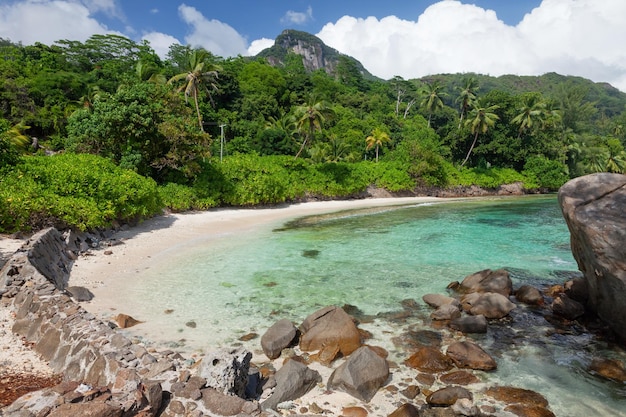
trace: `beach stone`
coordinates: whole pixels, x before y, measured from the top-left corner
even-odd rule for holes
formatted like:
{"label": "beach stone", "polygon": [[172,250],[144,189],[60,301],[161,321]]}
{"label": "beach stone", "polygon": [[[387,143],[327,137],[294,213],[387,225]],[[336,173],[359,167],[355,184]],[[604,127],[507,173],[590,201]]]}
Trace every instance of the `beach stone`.
{"label": "beach stone", "polygon": [[391,339],[394,345],[408,351],[413,351],[422,347],[435,347],[437,348],[441,346],[443,338],[440,332],[431,330],[415,328],[410,327],[407,331]]}
{"label": "beach stone", "polygon": [[497,364],[493,358],[478,345],[469,341],[454,342],[448,347],[446,354],[454,363],[458,368],[466,368],[487,371],[495,370],[497,368]]}
{"label": "beach stone", "polygon": [[281,351],[290,346],[294,341],[297,335],[297,329],[291,321],[286,319],[282,319],[277,322],[266,331],[261,338],[261,346],[266,356],[270,359],[275,359],[280,356]]}
{"label": "beach stone", "polygon": [[626,210],[626,175],[605,173],[598,173],[576,178],[568,182],[559,189],[558,198],[564,217],[569,229],[572,252],[586,281],[588,292],[588,305],[602,320],[608,324],[622,340],[626,342],[626,276]]}
{"label": "beach stone", "polygon": [[516,305],[510,301],[507,297],[501,294],[492,292],[488,292],[484,293],[474,293],[468,294],[462,297],[461,302],[464,310],[473,315],[482,315],[489,319],[499,319],[508,315],[512,310],[516,308]]}
{"label": "beach stone", "polygon": [[535,306],[542,305],[544,301],[542,293],[536,288],[530,285],[523,285],[515,291],[515,296],[518,301],[526,304]]}
{"label": "beach stone", "polygon": [[29,261],[36,269],[40,273],[59,290],[64,290],[67,286],[70,276],[70,266],[73,260],[67,254],[65,250],[66,246],[64,239],[60,232],[54,228],[47,228],[33,235],[26,247]]}
{"label": "beach stone", "polygon": [[351,317],[340,307],[332,306],[328,306],[317,311],[306,318],[299,328],[302,334],[300,341],[300,349],[306,352],[326,349],[330,349],[335,344],[338,348],[338,352],[345,357],[349,355],[361,346],[361,336],[359,331]]}
{"label": "beach stone", "polygon": [[440,381],[447,385],[467,385],[480,382],[480,379],[474,375],[466,371],[461,370],[448,373],[440,376]]}
{"label": "beach stone", "polygon": [[246,388],[248,381],[248,375],[252,353],[241,347],[230,349],[220,349],[206,353],[200,365],[198,376],[206,380],[206,386],[227,395],[234,395],[240,397],[244,397]]}
{"label": "beach stone", "polygon": [[507,404],[515,404],[536,405],[542,407],[548,407],[548,402],[544,396],[536,392],[529,390],[515,387],[503,386],[491,387],[485,391],[485,395]]}
{"label": "beach stone", "polygon": [[91,417],[118,417],[122,416],[123,410],[101,402],[88,402],[84,403],[78,403],[62,404],[47,415],[49,417],[68,417],[72,416]]}
{"label": "beach stone", "polygon": [[555,298],[551,306],[553,312],[557,315],[565,318],[569,320],[573,320],[585,314],[585,310],[584,306],[580,303],[570,298],[566,294],[562,294]]}
{"label": "beach stone", "polygon": [[[223,416],[252,415],[258,415],[260,411],[258,402],[248,401],[241,398],[219,392],[212,388],[206,388],[200,391],[202,395],[201,399],[202,403],[207,410],[216,415]],[[174,414],[178,416],[182,414]]]}
{"label": "beach stone", "polygon": [[467,398],[460,398],[453,404],[451,408],[454,413],[459,416],[467,416],[465,417],[477,416],[480,414],[478,408],[474,405],[472,400]]}
{"label": "beach stone", "polygon": [[589,367],[589,371],[607,379],[622,383],[626,383],[626,367],[622,361],[616,359],[594,358]]}
{"label": "beach stone", "polygon": [[[368,414],[367,410],[362,407],[343,407],[342,410],[341,417],[366,417],[369,415]],[[321,414],[323,413],[318,413]]]}
{"label": "beach stone", "polygon": [[322,381],[321,375],[316,371],[309,368],[305,365],[295,360],[288,360],[276,373],[274,377],[276,385],[271,396],[261,404],[263,410],[271,409],[275,410],[278,404],[287,401],[295,400],[308,392]]}
{"label": "beach stone", "polygon": [[123,329],[131,327],[136,325],[142,322],[126,314],[121,313],[116,316],[113,319],[118,326]]}
{"label": "beach stone", "polygon": [[350,355],[347,360],[332,373],[327,384],[329,389],[337,389],[345,392],[362,401],[369,402],[379,389],[387,380],[389,376],[389,367],[388,362],[367,346],[363,346]]}
{"label": "beach stone", "polygon": [[392,412],[388,417],[419,417],[420,415],[419,411],[414,405],[409,403],[405,403]]}
{"label": "beach stone", "polygon": [[564,287],[565,294],[572,299],[581,303],[582,304],[586,304],[588,300],[589,296],[589,292],[585,278],[575,278],[565,282]]}
{"label": "beach stone", "polygon": [[78,286],[69,286],[66,290],[76,301],[81,302],[90,301],[94,298],[94,294],[88,289],[84,287]]}
{"label": "beach stone", "polygon": [[484,315],[477,315],[475,316],[465,316],[451,320],[448,326],[453,329],[460,331],[464,333],[487,333],[488,324],[487,320]]}
{"label": "beach stone", "polygon": [[453,304],[446,304],[441,306],[431,313],[430,317],[434,320],[450,320],[461,317],[461,312],[458,306]]}
{"label": "beach stone", "polygon": [[459,305],[460,304],[458,300],[452,297],[447,296],[440,294],[427,294],[422,297],[422,299],[425,303],[431,307],[438,308],[444,305],[453,304]]}
{"label": "beach stone", "polygon": [[423,347],[408,358],[405,362],[407,366],[417,369],[423,372],[432,373],[444,372],[450,370],[452,367],[452,362],[450,358],[436,349],[428,347]]}
{"label": "beach stone", "polygon": [[428,404],[432,406],[443,407],[447,407],[451,406],[456,403],[460,399],[465,398],[471,400],[473,399],[471,392],[462,387],[452,386],[440,389],[427,396],[426,400]]}
{"label": "beach stone", "polygon": [[459,288],[461,292],[470,293],[476,292],[487,293],[487,292],[498,293],[506,297],[511,295],[513,287],[509,272],[503,269],[499,269],[494,271],[490,269],[486,269],[464,277],[466,278],[461,282]]}
{"label": "beach stone", "polygon": [[519,404],[512,404],[507,406],[504,410],[513,414],[520,417],[556,417],[554,413],[553,413],[547,408],[535,405]]}

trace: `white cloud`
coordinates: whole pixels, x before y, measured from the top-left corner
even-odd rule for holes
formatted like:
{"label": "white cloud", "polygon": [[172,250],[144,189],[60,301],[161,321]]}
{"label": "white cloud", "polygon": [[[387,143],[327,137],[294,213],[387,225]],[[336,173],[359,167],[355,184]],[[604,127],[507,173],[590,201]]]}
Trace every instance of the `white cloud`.
{"label": "white cloud", "polygon": [[191,26],[192,32],[185,37],[185,41],[192,46],[197,47],[202,47],[215,54],[223,57],[247,54],[247,40],[229,25],[217,20],[207,20],[196,8],[181,4],[178,9],[180,16],[185,23]]}
{"label": "white cloud", "polygon": [[298,12],[290,10],[286,12],[285,16],[281,20],[282,23],[291,24],[302,25],[313,19],[313,11],[310,5],[305,12]]}
{"label": "white cloud", "polygon": [[497,18],[495,12],[454,0],[446,0],[434,4],[427,8],[417,21],[402,20],[394,16],[362,19],[346,16],[333,23],[327,23],[317,35],[327,44],[360,60],[369,71],[378,76],[387,79],[397,75],[407,78],[414,78],[436,73],[474,72],[495,75],[509,74],[538,75],[551,71],[608,82],[626,92],[626,52],[622,40],[626,38],[626,0],[545,0],[516,26],[508,26]]}
{"label": "white cloud", "polygon": [[10,4],[0,5],[0,37],[11,39],[14,42],[21,42],[25,44],[32,44],[36,42],[51,44],[58,40],[65,39],[84,41],[94,34],[118,33],[110,30],[92,17],[89,9],[81,3],[73,1],[43,1],[29,0]]}
{"label": "white cloud", "polygon": [[182,44],[179,40],[174,37],[170,35],[158,32],[150,32],[142,36],[142,40],[147,40],[150,44],[151,47],[161,59],[164,59],[169,51],[170,46],[174,44]]}
{"label": "white cloud", "polygon": [[106,14],[112,17],[118,18],[124,21],[124,14],[118,6],[116,0],[72,0],[77,3],[81,3],[86,6],[91,13],[96,13],[101,12]]}
{"label": "white cloud", "polygon": [[263,39],[254,40],[250,45],[248,48],[247,53],[248,55],[252,56],[256,55],[263,50],[270,47],[274,45],[275,41],[274,39],[262,38]]}

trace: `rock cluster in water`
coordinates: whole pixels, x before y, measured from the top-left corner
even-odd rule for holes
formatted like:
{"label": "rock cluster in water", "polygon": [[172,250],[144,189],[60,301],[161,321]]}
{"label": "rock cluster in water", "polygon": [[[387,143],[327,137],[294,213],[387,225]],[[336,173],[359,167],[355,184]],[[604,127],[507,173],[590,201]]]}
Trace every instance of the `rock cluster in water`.
{"label": "rock cluster in water", "polygon": [[[431,331],[417,326],[392,340],[396,346],[408,353],[402,364],[394,363],[385,349],[369,344],[370,335],[358,325],[370,319],[351,306],[329,306],[310,314],[298,327],[287,319],[279,320],[263,334],[260,343],[268,362],[255,365],[251,353],[242,348],[224,349],[207,353],[199,364],[175,352],[150,349],[120,333],[117,325],[101,321],[80,306],[76,300],[89,298],[89,292],[67,286],[71,262],[76,256],[75,248],[84,245],[76,235],[63,236],[53,228],[39,233],[7,262],[0,272],[2,305],[12,308],[16,315],[13,332],[24,337],[52,368],[63,375],[64,381],[57,386],[25,395],[0,412],[0,416],[157,416],[171,417],[188,416],[274,415],[279,412],[293,414],[290,404],[320,384],[329,391],[342,391],[353,397],[358,406],[344,408],[343,416],[368,416],[368,404],[380,391],[400,393],[403,399],[389,416],[493,416],[498,415],[553,416],[543,395],[516,387],[484,387],[480,380],[483,372],[497,372],[497,357],[466,335],[486,332],[490,326],[499,325],[524,304],[540,309],[559,326],[564,326],[587,313],[584,307],[590,295],[586,279],[578,278],[545,291],[526,285],[514,290],[508,270],[484,270],[468,276],[461,282],[452,283],[447,294],[427,294],[422,299],[430,308]],[[590,366],[590,372],[620,382],[626,381],[626,370],[620,361],[597,358]],[[405,300],[402,311],[389,314],[386,319],[405,320],[421,308],[414,300]],[[413,380],[390,384],[390,375],[400,367],[414,369]],[[326,380],[310,365],[314,362],[330,367],[332,374]],[[299,409],[302,414],[324,414],[324,410],[315,403]]]}

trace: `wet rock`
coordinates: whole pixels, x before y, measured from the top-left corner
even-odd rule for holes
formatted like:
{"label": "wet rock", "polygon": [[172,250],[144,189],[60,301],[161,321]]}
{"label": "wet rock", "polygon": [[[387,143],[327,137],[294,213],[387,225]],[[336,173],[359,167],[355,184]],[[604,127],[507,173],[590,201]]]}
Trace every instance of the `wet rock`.
{"label": "wet rock", "polygon": [[473,403],[471,399],[465,398],[461,398],[453,404],[451,408],[456,415],[469,417],[473,416],[477,416],[480,414],[478,409]]}
{"label": "wet rock", "polygon": [[450,320],[462,317],[461,316],[461,312],[458,306],[453,304],[446,304],[441,306],[431,313],[430,317],[434,320]]}
{"label": "wet rock", "polygon": [[290,346],[294,341],[297,335],[297,329],[290,320],[282,319],[271,326],[261,338],[261,346],[264,352],[269,359],[274,359],[280,356],[281,351]]}
{"label": "wet rock", "polygon": [[497,368],[497,364],[493,358],[478,345],[469,341],[464,341],[460,342],[455,342],[448,347],[446,354],[454,363],[458,368],[466,368],[487,371],[495,370]]}
{"label": "wet rock", "polygon": [[420,415],[419,410],[413,405],[409,403],[405,403],[399,407],[394,411],[390,414],[389,413],[388,417],[419,417]]}
{"label": "wet rock", "polygon": [[466,316],[454,319],[449,323],[449,327],[455,330],[460,331],[464,333],[487,333],[488,324],[487,319],[482,315],[477,315],[475,316]]}
{"label": "wet rock", "polygon": [[126,314],[121,313],[116,316],[113,319],[118,326],[123,329],[128,328],[144,322],[137,320],[136,319]]}
{"label": "wet rock", "polygon": [[580,303],[570,298],[566,294],[562,294],[555,298],[551,306],[553,312],[557,315],[565,318],[569,320],[573,320],[585,314],[585,310],[584,306]]}
{"label": "wet rock", "polygon": [[566,222],[570,231],[572,253],[586,281],[588,290],[588,306],[603,320],[609,325],[622,340],[626,340],[626,304],[623,300],[626,296],[626,269],[623,264],[626,257],[626,216],[624,210],[626,206],[626,176],[621,174],[600,173],[574,178],[560,188],[558,198]]}
{"label": "wet rock", "polygon": [[539,406],[535,405],[519,404],[514,404],[507,406],[504,410],[513,414],[520,417],[556,417],[555,414],[546,408]]}
{"label": "wet rock", "polygon": [[332,347],[333,344],[339,348],[336,350],[344,356],[348,356],[361,346],[361,339],[360,334],[352,318],[341,308],[334,306],[328,306],[308,316],[300,326],[300,330],[302,333],[300,340],[300,348],[304,351],[314,351]]}
{"label": "wet rock", "polygon": [[431,307],[438,308],[444,305],[453,304],[459,305],[459,301],[452,297],[447,296],[440,294],[427,294],[422,297],[423,301]]}
{"label": "wet rock", "polygon": [[460,284],[460,291],[467,293],[479,292],[484,293],[491,292],[500,294],[506,297],[512,294],[512,282],[508,271],[501,269],[494,271],[490,269],[486,269],[467,276]]}
{"label": "wet rock", "polygon": [[441,333],[435,331],[416,328],[409,328],[409,330],[399,336],[392,338],[392,341],[396,346],[408,351],[413,351],[422,347],[433,347],[437,348],[441,346],[443,338]]}
{"label": "wet rock", "polygon": [[447,407],[451,406],[457,402],[458,400],[463,398],[467,399],[472,400],[473,397],[470,391],[462,387],[457,387],[453,386],[451,387],[446,387],[438,390],[429,395],[426,399],[427,403],[432,406],[441,407]]}
{"label": "wet rock", "polygon": [[440,381],[445,384],[450,385],[467,385],[480,382],[480,379],[474,375],[468,372],[464,371],[455,371],[440,376]]}
{"label": "wet rock", "polygon": [[536,288],[532,286],[528,285],[523,285],[515,291],[515,296],[518,301],[530,305],[542,305],[544,301],[542,293]]}
{"label": "wet rock", "polygon": [[564,290],[566,295],[572,299],[581,303],[582,304],[586,304],[588,300],[589,296],[589,291],[586,280],[583,278],[578,277],[567,281],[564,285]]}
{"label": "wet rock", "polygon": [[332,373],[327,384],[329,389],[337,389],[345,392],[362,401],[369,402],[379,389],[387,380],[389,376],[389,367],[386,360],[382,358],[367,346],[363,346],[356,351],[341,365]]}
{"label": "wet rock", "polygon": [[489,319],[499,319],[508,315],[517,306],[506,297],[498,293],[490,292],[485,293],[474,293],[468,294],[462,297],[461,302],[464,310],[473,315],[482,315]]}
{"label": "wet rock", "polygon": [[410,385],[405,389],[399,392],[407,398],[412,400],[413,399],[418,395],[420,394],[420,390],[419,386],[415,385]]}
{"label": "wet rock", "polygon": [[79,302],[83,302],[90,301],[94,298],[94,294],[88,289],[84,287],[78,286],[69,286],[66,290],[75,301]]}
{"label": "wet rock", "polygon": [[501,386],[499,387],[493,387],[489,388],[485,391],[485,395],[507,404],[516,404],[533,405],[543,407],[548,407],[548,401],[540,394],[530,390],[515,387]]}
{"label": "wet rock", "polygon": [[423,372],[432,373],[444,372],[450,370],[452,367],[452,362],[450,358],[434,348],[425,347],[420,349],[407,359],[405,363],[409,367],[417,369]]}
{"label": "wet rock", "polygon": [[208,352],[202,360],[198,375],[206,380],[206,386],[226,395],[234,395],[240,397],[244,397],[248,379],[248,375],[252,354],[243,347],[232,349],[224,349]]}
{"label": "wet rock", "polygon": [[262,409],[276,409],[277,405],[285,401],[295,400],[310,391],[314,386],[322,381],[320,374],[316,371],[309,368],[305,365],[294,360],[289,360],[278,370],[274,376],[276,384],[274,391],[270,397],[261,404]]}
{"label": "wet rock", "polygon": [[594,373],[604,378],[612,380],[617,382],[626,383],[626,368],[623,362],[619,360],[615,359],[594,358],[589,368],[590,372]]}

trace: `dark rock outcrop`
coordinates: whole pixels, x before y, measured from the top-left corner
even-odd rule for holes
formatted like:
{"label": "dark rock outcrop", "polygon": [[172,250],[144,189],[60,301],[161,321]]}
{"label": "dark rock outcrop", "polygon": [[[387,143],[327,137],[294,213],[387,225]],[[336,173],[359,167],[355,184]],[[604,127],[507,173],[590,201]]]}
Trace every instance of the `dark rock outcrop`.
{"label": "dark rock outcrop", "polygon": [[626,176],[619,174],[599,173],[573,179],[561,187],[558,196],[560,205],[571,235],[571,247],[573,255],[586,281],[589,294],[588,306],[617,333],[622,340],[626,341],[626,243]]}

